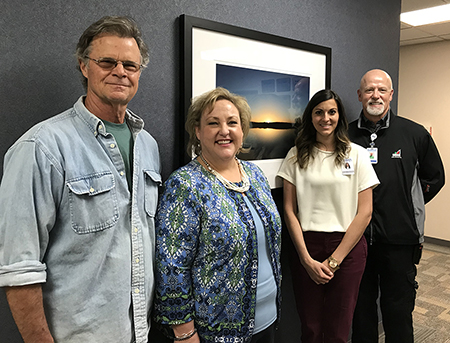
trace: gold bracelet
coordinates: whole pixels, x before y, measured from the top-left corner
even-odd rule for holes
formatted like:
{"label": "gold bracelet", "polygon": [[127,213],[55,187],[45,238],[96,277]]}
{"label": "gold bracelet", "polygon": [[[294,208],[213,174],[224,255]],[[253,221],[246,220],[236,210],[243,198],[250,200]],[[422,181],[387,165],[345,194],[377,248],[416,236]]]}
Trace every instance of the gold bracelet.
{"label": "gold bracelet", "polygon": [[188,339],[194,336],[197,331],[197,329],[195,328],[190,331],[190,332],[183,334],[180,336],[178,336],[174,335],[174,341],[183,341]]}

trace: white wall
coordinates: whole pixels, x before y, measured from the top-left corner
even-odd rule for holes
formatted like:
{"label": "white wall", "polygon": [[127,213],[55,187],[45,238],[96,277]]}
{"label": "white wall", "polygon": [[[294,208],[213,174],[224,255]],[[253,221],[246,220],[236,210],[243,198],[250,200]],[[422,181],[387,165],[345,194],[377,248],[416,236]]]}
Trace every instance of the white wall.
{"label": "white wall", "polygon": [[[447,175],[450,179],[450,41],[400,47],[398,101],[398,114],[413,120],[423,125],[428,129],[431,129],[432,136],[440,152]],[[450,241],[450,228],[448,216],[450,209],[450,188],[447,184],[434,199],[426,205],[426,216],[425,236]]]}

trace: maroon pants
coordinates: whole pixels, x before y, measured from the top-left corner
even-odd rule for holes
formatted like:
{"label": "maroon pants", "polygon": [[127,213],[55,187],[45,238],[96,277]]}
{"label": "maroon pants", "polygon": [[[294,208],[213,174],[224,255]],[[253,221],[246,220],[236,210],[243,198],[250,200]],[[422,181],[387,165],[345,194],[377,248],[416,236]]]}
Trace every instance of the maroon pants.
{"label": "maroon pants", "polygon": [[[300,318],[302,327],[302,343],[346,343],[348,338],[358,294],[360,282],[364,271],[367,254],[367,242],[363,236],[361,239],[344,260],[330,282],[324,285],[318,285],[311,279],[295,253],[291,260],[291,270],[298,314]],[[313,259],[322,262],[330,256],[342,240],[344,233],[303,232],[304,238],[309,253]]]}

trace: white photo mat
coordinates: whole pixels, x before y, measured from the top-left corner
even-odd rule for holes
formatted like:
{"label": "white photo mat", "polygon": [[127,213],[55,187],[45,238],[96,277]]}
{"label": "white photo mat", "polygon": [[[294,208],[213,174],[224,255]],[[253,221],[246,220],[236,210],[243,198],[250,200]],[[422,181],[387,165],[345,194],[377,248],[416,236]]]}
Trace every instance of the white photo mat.
{"label": "white photo mat", "polygon": [[[185,39],[184,44],[185,53],[192,55],[185,57],[184,71],[185,91],[185,97],[193,98],[216,87],[216,65],[218,64],[310,77],[310,97],[320,90],[330,87],[331,49],[244,29],[192,17],[184,16],[184,30],[189,32],[183,33],[192,39]],[[277,188],[282,186],[282,181],[276,175],[283,159],[251,160],[262,169],[270,183],[271,188]],[[255,35],[261,35],[260,39],[254,39]],[[186,63],[191,64],[191,71]],[[223,32],[229,31],[234,33]]]}

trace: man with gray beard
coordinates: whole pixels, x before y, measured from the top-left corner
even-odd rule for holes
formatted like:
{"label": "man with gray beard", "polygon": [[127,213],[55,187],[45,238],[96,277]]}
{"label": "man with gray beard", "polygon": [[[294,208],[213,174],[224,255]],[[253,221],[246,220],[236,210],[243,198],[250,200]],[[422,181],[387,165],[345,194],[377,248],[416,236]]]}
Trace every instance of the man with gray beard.
{"label": "man with gray beard", "polygon": [[382,70],[375,69],[367,72],[361,80],[358,97],[363,107],[360,117],[349,125],[349,136],[353,142],[367,148],[371,161],[381,183],[373,191],[373,208],[372,219],[365,233],[368,244],[368,254],[365,271],[361,282],[359,295],[353,321],[352,343],[373,342],[378,342],[378,321],[377,298],[380,293],[380,305],[386,343],[414,343],[412,314],[418,285],[415,279],[417,272],[416,265],[420,260],[424,234],[425,204],[431,200],[444,185],[444,169],[439,153],[430,135],[424,127],[410,120],[395,115],[389,107],[394,92],[390,76]]}

